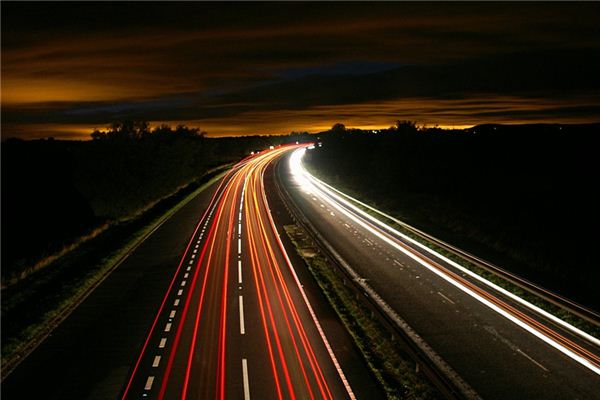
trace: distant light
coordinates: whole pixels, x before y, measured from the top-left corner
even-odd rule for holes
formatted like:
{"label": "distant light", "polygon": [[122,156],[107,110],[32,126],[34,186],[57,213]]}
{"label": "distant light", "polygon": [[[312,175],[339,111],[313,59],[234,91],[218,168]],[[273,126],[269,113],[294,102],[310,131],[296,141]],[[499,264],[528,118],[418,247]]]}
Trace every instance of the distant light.
{"label": "distant light", "polygon": [[249,154],[254,155],[256,153],[253,151]]}
{"label": "distant light", "polygon": [[269,145],[269,149],[272,150],[274,149],[274,146],[271,145],[270,147]]}
{"label": "distant light", "polygon": [[297,145],[300,143],[297,141],[294,143]]}
{"label": "distant light", "polygon": [[315,148],[315,146],[313,145],[311,145],[306,148],[310,150],[311,150]]}
{"label": "distant light", "polygon": [[322,147],[322,143],[320,141],[318,144],[318,147]]}

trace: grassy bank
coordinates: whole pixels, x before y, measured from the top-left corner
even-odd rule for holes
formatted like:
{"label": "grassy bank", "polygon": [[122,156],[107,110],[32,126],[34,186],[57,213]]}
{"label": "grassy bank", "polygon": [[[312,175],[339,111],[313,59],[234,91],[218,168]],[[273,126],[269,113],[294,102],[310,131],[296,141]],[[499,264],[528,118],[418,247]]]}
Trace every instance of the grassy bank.
{"label": "grassy bank", "polygon": [[344,284],[344,278],[334,272],[334,267],[324,255],[319,252],[315,243],[302,229],[295,225],[284,226],[286,232],[296,247],[299,254],[306,262],[311,272],[350,334],[373,373],[384,389],[388,399],[434,399],[441,398],[440,394],[421,376],[415,372],[415,365],[392,338],[389,332],[372,314],[371,310],[366,307],[363,302],[357,299],[351,289]]}
{"label": "grassy bank", "polygon": [[115,223],[93,237],[81,243],[70,251],[55,259],[36,273],[23,279],[2,291],[2,377],[30,351],[86,297],[111,271],[153,231],[182,207],[225,174],[230,165],[226,165],[214,169],[200,178],[149,206],[142,212],[133,217]]}

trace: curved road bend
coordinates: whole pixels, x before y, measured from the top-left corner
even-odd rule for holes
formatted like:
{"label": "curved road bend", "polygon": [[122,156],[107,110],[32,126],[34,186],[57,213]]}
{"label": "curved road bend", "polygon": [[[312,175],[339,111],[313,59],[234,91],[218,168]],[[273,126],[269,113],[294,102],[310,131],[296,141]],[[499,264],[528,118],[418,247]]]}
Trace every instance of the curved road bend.
{"label": "curved road bend", "polygon": [[525,398],[530,399],[600,399],[600,341],[564,326],[498,289],[483,283],[465,271],[392,232],[385,229],[363,216],[308,174],[301,165],[301,149],[286,160],[279,163],[277,171],[280,181],[315,228],[323,235],[342,257],[395,311],[485,399]]}
{"label": "curved road bend", "polygon": [[[328,350],[278,238],[268,210],[262,178],[266,165],[289,149],[279,148],[242,161],[218,184],[203,192],[171,217],[152,234],[75,309],[2,383],[2,399],[41,398],[45,399],[184,398],[194,399],[217,398],[257,399],[276,398],[350,398],[351,394]],[[298,275],[316,314],[320,318],[344,369],[360,398],[383,398],[381,391],[333,311],[305,268],[300,268]],[[303,261],[290,249],[290,257],[301,265]],[[279,222],[285,219],[278,206]]]}
{"label": "curved road bend", "polygon": [[265,151],[238,165],[217,195],[191,244],[169,289],[121,398],[194,399],[218,398],[257,399],[334,399],[353,398],[353,393],[325,337],[283,248],[268,208],[263,181],[264,171],[270,163],[296,146]]}

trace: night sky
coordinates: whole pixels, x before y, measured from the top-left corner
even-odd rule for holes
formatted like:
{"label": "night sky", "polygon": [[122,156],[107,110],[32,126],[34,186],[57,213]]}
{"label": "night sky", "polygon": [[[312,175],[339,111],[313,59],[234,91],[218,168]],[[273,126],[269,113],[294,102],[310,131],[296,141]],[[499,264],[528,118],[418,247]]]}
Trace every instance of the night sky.
{"label": "night sky", "polygon": [[198,127],[212,135],[287,133],[293,131],[323,131],[338,121],[353,127],[371,128],[388,127],[401,118],[432,126],[461,127],[484,123],[529,123],[544,122],[577,123],[600,122],[600,3],[256,3],[17,3],[2,2],[2,137],[47,137],[88,139],[90,131],[121,119],[139,119]]}

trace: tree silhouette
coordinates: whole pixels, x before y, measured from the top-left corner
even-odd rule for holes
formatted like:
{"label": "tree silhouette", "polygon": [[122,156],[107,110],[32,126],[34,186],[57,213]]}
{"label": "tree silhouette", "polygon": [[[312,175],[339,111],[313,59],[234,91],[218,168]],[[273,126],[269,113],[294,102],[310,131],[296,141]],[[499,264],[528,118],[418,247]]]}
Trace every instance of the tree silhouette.
{"label": "tree silhouette", "polygon": [[331,129],[331,132],[336,133],[344,133],[346,130],[346,128],[344,124],[340,123],[337,123],[333,125]]}

